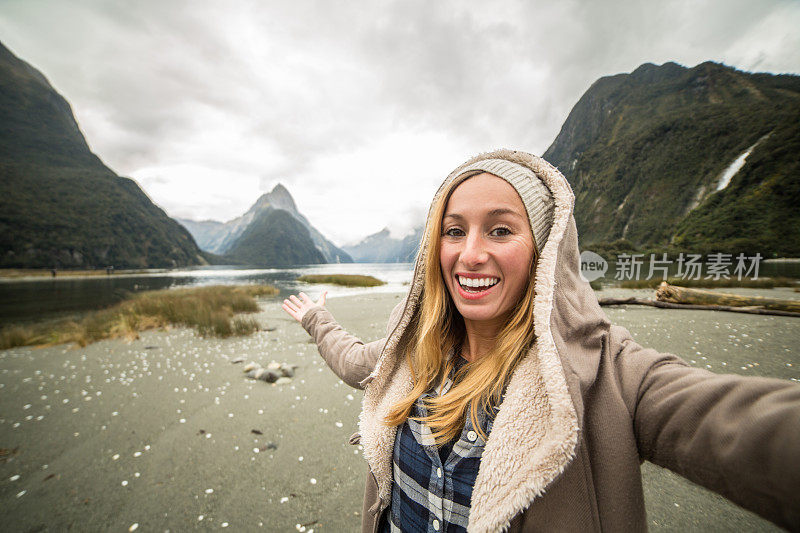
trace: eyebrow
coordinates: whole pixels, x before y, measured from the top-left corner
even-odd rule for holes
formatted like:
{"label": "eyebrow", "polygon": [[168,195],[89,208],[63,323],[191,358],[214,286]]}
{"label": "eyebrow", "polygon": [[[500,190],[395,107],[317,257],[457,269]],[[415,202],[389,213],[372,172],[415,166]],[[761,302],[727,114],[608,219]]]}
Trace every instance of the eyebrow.
{"label": "eyebrow", "polygon": [[[496,217],[504,215],[512,215],[521,218],[523,217],[516,211],[508,208],[497,208],[488,212],[486,216],[492,217]],[[464,216],[457,213],[446,213],[443,218],[452,218],[462,220],[464,219]]]}

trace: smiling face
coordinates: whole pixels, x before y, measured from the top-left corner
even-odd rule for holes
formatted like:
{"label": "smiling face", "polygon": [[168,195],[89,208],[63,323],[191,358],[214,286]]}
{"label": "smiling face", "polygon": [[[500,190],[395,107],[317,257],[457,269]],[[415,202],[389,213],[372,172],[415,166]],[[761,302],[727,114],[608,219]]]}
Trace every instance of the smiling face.
{"label": "smiling face", "polygon": [[528,282],[534,251],[533,236],[522,200],[512,186],[504,180],[491,174],[483,173],[469,178],[457,186],[449,198],[444,211],[440,248],[440,260],[442,275],[455,306],[466,322],[503,324],[522,296]]}

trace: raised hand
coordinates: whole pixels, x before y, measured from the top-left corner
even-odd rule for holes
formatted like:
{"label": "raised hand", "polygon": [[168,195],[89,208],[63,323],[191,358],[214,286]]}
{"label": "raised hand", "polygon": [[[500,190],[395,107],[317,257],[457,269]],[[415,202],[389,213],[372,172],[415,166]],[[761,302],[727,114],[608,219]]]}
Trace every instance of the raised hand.
{"label": "raised hand", "polygon": [[308,295],[301,291],[298,296],[292,295],[283,301],[282,308],[292,317],[300,323],[306,313],[313,308],[318,307],[324,307],[327,295],[327,291],[324,291],[317,302],[314,302]]}

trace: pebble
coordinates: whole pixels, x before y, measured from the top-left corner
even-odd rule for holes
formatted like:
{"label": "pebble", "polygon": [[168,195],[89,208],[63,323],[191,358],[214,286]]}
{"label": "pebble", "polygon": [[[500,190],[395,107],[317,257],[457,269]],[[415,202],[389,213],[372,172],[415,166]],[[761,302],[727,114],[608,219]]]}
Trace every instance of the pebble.
{"label": "pebble", "polygon": [[285,377],[290,377],[288,378],[294,377],[294,368],[290,365],[286,363],[284,363],[280,365],[280,370],[284,378]]}
{"label": "pebble", "polygon": [[136,531],[134,530],[138,529],[139,525],[138,523],[134,523],[129,527],[128,531],[131,532]]}
{"label": "pebble", "polygon": [[261,380],[269,383],[273,383],[281,380],[282,379],[286,379],[279,376],[277,372],[273,370],[268,370],[260,369],[263,370],[262,374],[257,378]]}

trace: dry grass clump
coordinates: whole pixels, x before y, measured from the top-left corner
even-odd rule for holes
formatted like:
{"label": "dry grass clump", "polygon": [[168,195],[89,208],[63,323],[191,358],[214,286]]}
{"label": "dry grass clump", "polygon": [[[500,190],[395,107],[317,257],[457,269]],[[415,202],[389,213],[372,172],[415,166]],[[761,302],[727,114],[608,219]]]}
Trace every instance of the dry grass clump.
{"label": "dry grass clump", "polygon": [[387,283],[374,277],[365,275],[334,274],[328,275],[304,275],[297,278],[297,281],[311,283],[334,284],[349,287],[370,287],[383,285]]}
{"label": "dry grass clump", "polygon": [[140,331],[160,327],[181,326],[194,328],[201,336],[227,337],[234,335],[247,335],[259,329],[258,323],[252,318],[233,316],[240,313],[251,313],[260,310],[254,297],[264,295],[276,295],[279,291],[275,287],[263,285],[243,285],[239,286],[216,286],[160,290],[140,293],[107,309],[92,312],[79,321],[70,320],[23,326],[11,326],[0,330],[0,350],[17,346],[74,343],[82,347],[98,340],[123,337],[130,339],[137,338]]}
{"label": "dry grass clump", "polygon": [[[712,279],[696,279],[669,278],[665,281],[671,285],[686,287],[703,288],[732,287],[764,288],[785,287],[791,287],[796,285],[796,280],[785,277],[775,277],[773,278],[761,278],[757,279],[747,278],[740,280],[734,278],[714,280]],[[620,287],[625,288],[657,288],[664,279],[659,278],[655,278],[648,280],[625,280],[620,283]]]}

